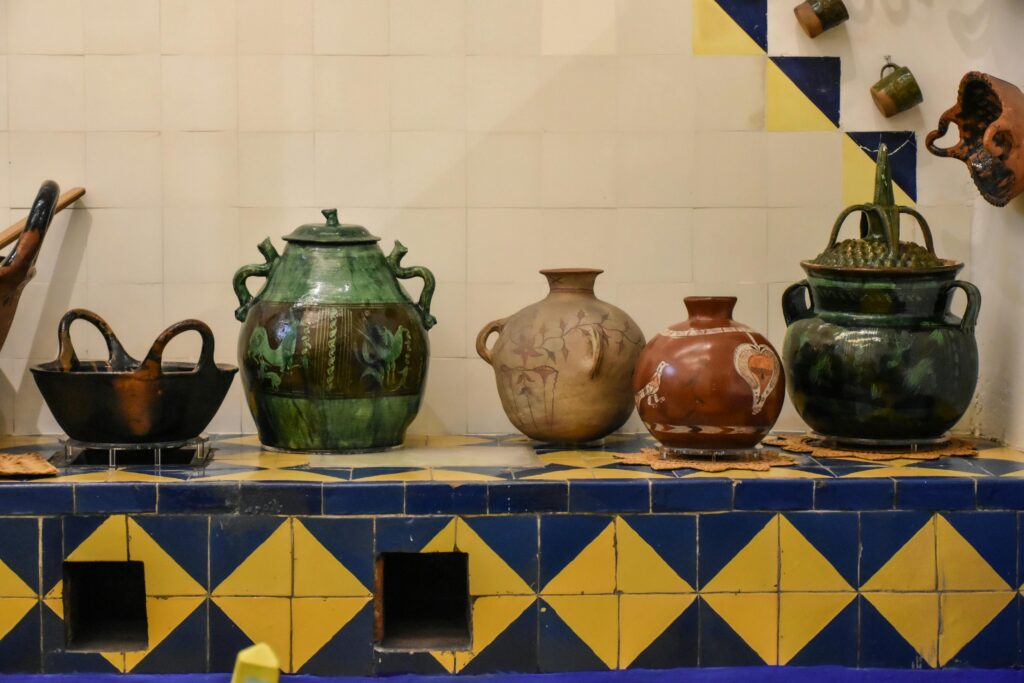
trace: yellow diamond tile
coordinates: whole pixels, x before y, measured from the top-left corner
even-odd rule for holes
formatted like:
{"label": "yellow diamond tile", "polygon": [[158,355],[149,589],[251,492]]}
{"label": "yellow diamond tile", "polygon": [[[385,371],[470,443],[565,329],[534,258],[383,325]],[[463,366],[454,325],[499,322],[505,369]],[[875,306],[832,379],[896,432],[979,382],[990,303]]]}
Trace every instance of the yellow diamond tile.
{"label": "yellow diamond tile", "polygon": [[633,470],[609,468],[609,469],[594,468],[590,470],[594,479],[642,479],[665,478],[672,478],[672,475],[662,474],[649,471],[642,469]]}
{"label": "yellow diamond tile", "polygon": [[297,454],[256,451],[249,452],[227,453],[222,455],[218,453],[214,463],[225,463],[235,466],[247,466],[267,468],[283,468],[308,465],[310,459],[308,454]]}
{"label": "yellow diamond tile", "polygon": [[267,643],[282,662],[282,668],[286,668],[291,659],[291,601],[287,598],[265,597],[214,597],[213,601],[246,636],[255,643]]}
{"label": "yellow diamond tile", "polygon": [[617,570],[617,590],[624,593],[691,593],[694,589],[670,567],[642,536],[640,536],[622,517],[617,517],[615,521],[616,526]]}
{"label": "yellow diamond tile", "polygon": [[711,580],[701,592],[754,592],[775,591],[778,586],[779,542],[779,516],[775,515]]}
{"label": "yellow diamond tile", "polygon": [[1012,462],[1024,463],[1024,452],[1018,449],[1006,447],[995,447],[997,448],[983,449],[979,451],[979,458],[1000,460]]}
{"label": "yellow diamond tile", "polygon": [[780,517],[780,538],[781,568],[780,585],[782,591],[850,591],[854,590],[823,554],[814,547],[787,518]]}
{"label": "yellow diamond tile", "polygon": [[466,472],[455,470],[437,469],[433,468],[430,470],[432,481],[454,482],[469,481],[504,481],[503,477],[474,472]]}
{"label": "yellow diamond tile", "polygon": [[372,476],[355,478],[353,481],[365,482],[380,481],[426,481],[431,479],[431,471],[425,468],[413,470]]}
{"label": "yellow diamond tile", "polygon": [[64,616],[63,611],[63,598],[52,598],[48,597],[43,599],[43,604],[47,606],[52,612],[62,620]]}
{"label": "yellow diamond tile", "polygon": [[[427,437],[425,443],[426,447],[431,448],[446,448],[473,445],[487,444],[492,443],[492,439],[467,435],[456,435],[432,435]],[[410,446],[407,442],[406,447]]]}
{"label": "yellow diamond tile", "polygon": [[776,664],[778,641],[778,593],[723,593],[721,594],[704,594],[703,598],[746,644],[759,655],[766,664],[772,665]]}
{"label": "yellow diamond tile", "polygon": [[620,598],[620,634],[619,669],[625,669],[656,640],[693,602],[696,598],[695,594],[641,595],[622,594]]}
{"label": "yellow diamond tile", "polygon": [[937,655],[939,620],[939,596],[936,592],[920,593],[880,592],[862,594],[922,658],[926,662],[934,668],[937,664]]}
{"label": "yellow diamond tile", "polygon": [[451,552],[456,550],[457,519],[451,519],[419,552]]}
{"label": "yellow diamond tile", "polygon": [[935,529],[934,518],[929,521],[896,552],[862,587],[862,591],[936,591],[936,570]]}
{"label": "yellow diamond tile", "polygon": [[16,597],[14,598],[0,598],[0,640],[2,640],[29,612],[35,606],[37,602],[35,598],[26,598]]}
{"label": "yellow diamond tile", "polygon": [[561,465],[569,467],[580,467],[597,466],[611,464],[617,460],[614,457],[589,451],[580,451],[556,451],[543,454],[539,457],[540,461],[547,465]]}
{"label": "yellow diamond tile", "polygon": [[1012,589],[1005,581],[955,528],[942,515],[936,515],[936,539],[938,578],[938,587],[940,591],[984,591],[989,590],[1004,591]]}
{"label": "yellow diamond tile", "polygon": [[150,482],[180,482],[179,479],[123,470],[104,470],[102,471],[60,476],[47,479],[47,482],[104,482],[108,483],[115,482],[133,482],[137,483]]}
{"label": "yellow diamond tile", "polygon": [[261,445],[258,434],[250,434],[246,435],[228,438],[223,438],[217,439],[223,443],[244,445],[260,447]]}
{"label": "yellow diamond tile", "polygon": [[[794,657],[836,617],[857,596],[853,591],[837,593],[814,592],[802,593],[794,592],[790,593],[780,592],[779,665],[785,665]],[[855,643],[850,643],[850,647],[855,647]]]}
{"label": "yellow diamond tile", "polygon": [[764,55],[764,50],[713,0],[693,0],[692,9],[692,48],[694,53],[700,55]]}
{"label": "yellow diamond tile", "polygon": [[[874,174],[876,163],[854,140],[847,135],[843,135],[842,156],[842,191],[844,204],[858,204],[872,201],[874,194]],[[897,204],[913,206],[915,203],[898,184],[893,183],[894,198]]]}
{"label": "yellow diamond tile", "polygon": [[824,478],[828,476],[820,473],[798,470],[790,468],[773,468],[766,472],[739,470],[730,470],[723,472],[696,472],[684,475],[680,478],[717,478],[726,477],[732,479],[801,479]]}
{"label": "yellow diamond tile", "polygon": [[[468,651],[458,651],[454,653],[454,670],[449,670],[451,674],[460,671],[485,649],[535,602],[535,596],[508,596],[488,596],[475,599],[473,603],[472,626],[472,648]],[[443,665],[447,660],[443,653],[437,653],[436,657]]]}
{"label": "yellow diamond tile", "polygon": [[135,520],[128,519],[128,533],[129,555],[132,561],[144,562],[146,594],[150,596],[186,596],[205,595],[205,589],[192,577],[165,551],[156,542]]}
{"label": "yellow diamond tile", "polygon": [[618,597],[614,595],[568,595],[564,596],[545,596],[545,600],[554,610],[558,616],[594,653],[610,670],[616,668],[619,626],[618,621]]}
{"label": "yellow diamond tile", "polygon": [[[133,669],[189,616],[202,604],[204,597],[176,597],[166,598],[148,597],[146,601],[146,609],[148,644],[147,649],[143,651],[127,652],[124,657],[124,671],[129,672]],[[149,586],[147,581],[147,591]]]}
{"label": "yellow diamond tile", "polygon": [[128,557],[127,553],[128,547],[126,517],[122,515],[115,515],[110,517],[101,524],[67,557],[67,561],[127,561]]}
{"label": "yellow diamond tile", "polygon": [[457,520],[457,540],[458,550],[468,554],[469,586],[470,594],[474,596],[513,595],[533,595],[530,586],[464,521]]}
{"label": "yellow diamond tile", "polygon": [[299,470],[267,469],[260,469],[228,474],[203,477],[203,481],[308,481],[312,482],[335,481],[343,481],[343,479],[309,471]]}
{"label": "yellow diamond tile", "polygon": [[0,560],[0,596],[5,598],[10,597],[20,597],[35,598],[36,592],[12,570],[4,563]]}
{"label": "yellow diamond tile", "polygon": [[940,608],[941,628],[939,636],[939,665],[944,666],[952,659],[992,621],[1010,602],[1015,596],[1014,591],[1000,591],[998,592],[957,592],[940,594]]}
{"label": "yellow diamond tile", "polygon": [[286,520],[227,577],[213,591],[213,595],[228,596],[291,596],[292,584],[292,544],[290,520]]}
{"label": "yellow diamond tile", "polygon": [[369,596],[373,593],[357,579],[299,520],[295,519],[293,523],[294,596],[319,596],[328,597],[351,596]]}
{"label": "yellow diamond tile", "polygon": [[609,594],[615,591],[615,525],[610,521],[606,528],[557,574],[548,583],[541,592],[545,595]]}
{"label": "yellow diamond tile", "polygon": [[335,597],[321,598],[295,598],[292,602],[292,671],[297,671],[316,654],[341,630],[350,622],[369,601],[370,597]]}
{"label": "yellow diamond tile", "polygon": [[[983,476],[977,473],[949,470],[904,466],[893,466],[890,462],[887,467],[867,468],[849,475],[845,475],[843,479],[858,478],[884,478],[894,477],[898,478],[921,477],[976,477]],[[907,464],[919,464],[919,460]]]}
{"label": "yellow diamond tile", "polygon": [[580,467],[571,469],[545,472],[538,474],[521,477],[517,477],[518,479],[529,480],[550,480],[561,481],[577,479],[593,479],[595,470],[585,467]]}

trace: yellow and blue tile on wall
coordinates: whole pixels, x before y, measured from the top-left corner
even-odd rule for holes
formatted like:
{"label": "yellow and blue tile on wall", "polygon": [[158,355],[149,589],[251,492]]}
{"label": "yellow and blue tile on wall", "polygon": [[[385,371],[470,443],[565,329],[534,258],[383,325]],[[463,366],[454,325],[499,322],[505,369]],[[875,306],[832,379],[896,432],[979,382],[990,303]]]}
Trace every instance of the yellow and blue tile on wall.
{"label": "yellow and blue tile on wall", "polygon": [[841,69],[839,57],[806,57],[772,56],[766,62],[766,128],[770,131],[825,131],[836,130],[840,123],[840,83]]}
{"label": "yellow and blue tile on wall", "polygon": [[752,55],[763,54],[768,50],[767,35],[767,0],[692,0],[693,50],[695,54],[708,55]]}

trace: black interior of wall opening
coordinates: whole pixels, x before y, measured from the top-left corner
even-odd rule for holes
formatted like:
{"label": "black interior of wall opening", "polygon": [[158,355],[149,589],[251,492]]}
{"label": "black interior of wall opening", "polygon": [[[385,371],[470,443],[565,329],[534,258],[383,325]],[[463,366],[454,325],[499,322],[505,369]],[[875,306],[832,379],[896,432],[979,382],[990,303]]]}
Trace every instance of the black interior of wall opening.
{"label": "black interior of wall opening", "polygon": [[376,604],[378,646],[383,648],[409,650],[447,650],[468,649],[471,644],[468,554],[459,552],[439,553],[383,553],[378,557]]}
{"label": "black interior of wall opening", "polygon": [[143,562],[63,562],[64,608],[66,646],[68,650],[87,652],[134,651],[147,649],[148,642],[145,581]]}

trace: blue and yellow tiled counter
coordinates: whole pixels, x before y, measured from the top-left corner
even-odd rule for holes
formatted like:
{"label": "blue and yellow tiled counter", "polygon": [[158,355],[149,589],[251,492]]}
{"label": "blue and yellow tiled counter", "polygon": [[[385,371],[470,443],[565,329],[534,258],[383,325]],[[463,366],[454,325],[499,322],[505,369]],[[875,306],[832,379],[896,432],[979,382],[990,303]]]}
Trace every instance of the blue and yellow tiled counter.
{"label": "blue and yellow tiled counter", "polygon": [[[705,666],[838,664],[853,667],[1006,667],[1020,664],[1021,513],[1024,508],[1024,452],[984,445],[978,457],[876,464],[850,459],[802,459],[797,467],[728,477],[687,470],[667,473],[619,465],[606,451],[630,452],[650,443],[641,438],[617,437],[598,450],[537,452],[519,439],[444,436],[392,454],[330,458],[261,453],[252,437],[220,439],[212,462],[205,469],[135,467],[74,469],[46,481],[0,483],[0,671],[193,672],[230,670],[236,651],[256,640],[271,643],[288,671],[319,674],[384,674],[398,672],[548,671]],[[472,647],[464,651],[385,652],[374,648],[375,559],[379,553],[457,551],[468,554]],[[126,652],[70,652],[64,647],[62,562],[138,560],[144,563],[148,650]],[[4,451],[54,450],[52,439],[8,439]]]}

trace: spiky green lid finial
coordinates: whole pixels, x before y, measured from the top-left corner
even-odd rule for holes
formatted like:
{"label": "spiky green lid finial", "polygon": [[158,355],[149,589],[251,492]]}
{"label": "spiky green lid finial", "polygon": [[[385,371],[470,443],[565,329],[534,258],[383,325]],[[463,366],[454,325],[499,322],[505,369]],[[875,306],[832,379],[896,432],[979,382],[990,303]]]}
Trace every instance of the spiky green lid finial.
{"label": "spiky green lid finial", "polygon": [[[920,214],[909,207],[897,205],[895,201],[889,157],[887,146],[883,142],[879,148],[876,161],[874,197],[873,203],[850,206],[841,213],[834,226],[828,247],[811,264],[841,268],[905,268],[914,269],[939,267],[946,264],[935,255],[930,230],[925,220]],[[926,240],[926,247],[912,242],[900,242],[900,216],[904,213],[914,216],[921,226]],[[838,233],[846,216],[857,211],[861,211],[860,238],[837,242]]]}

